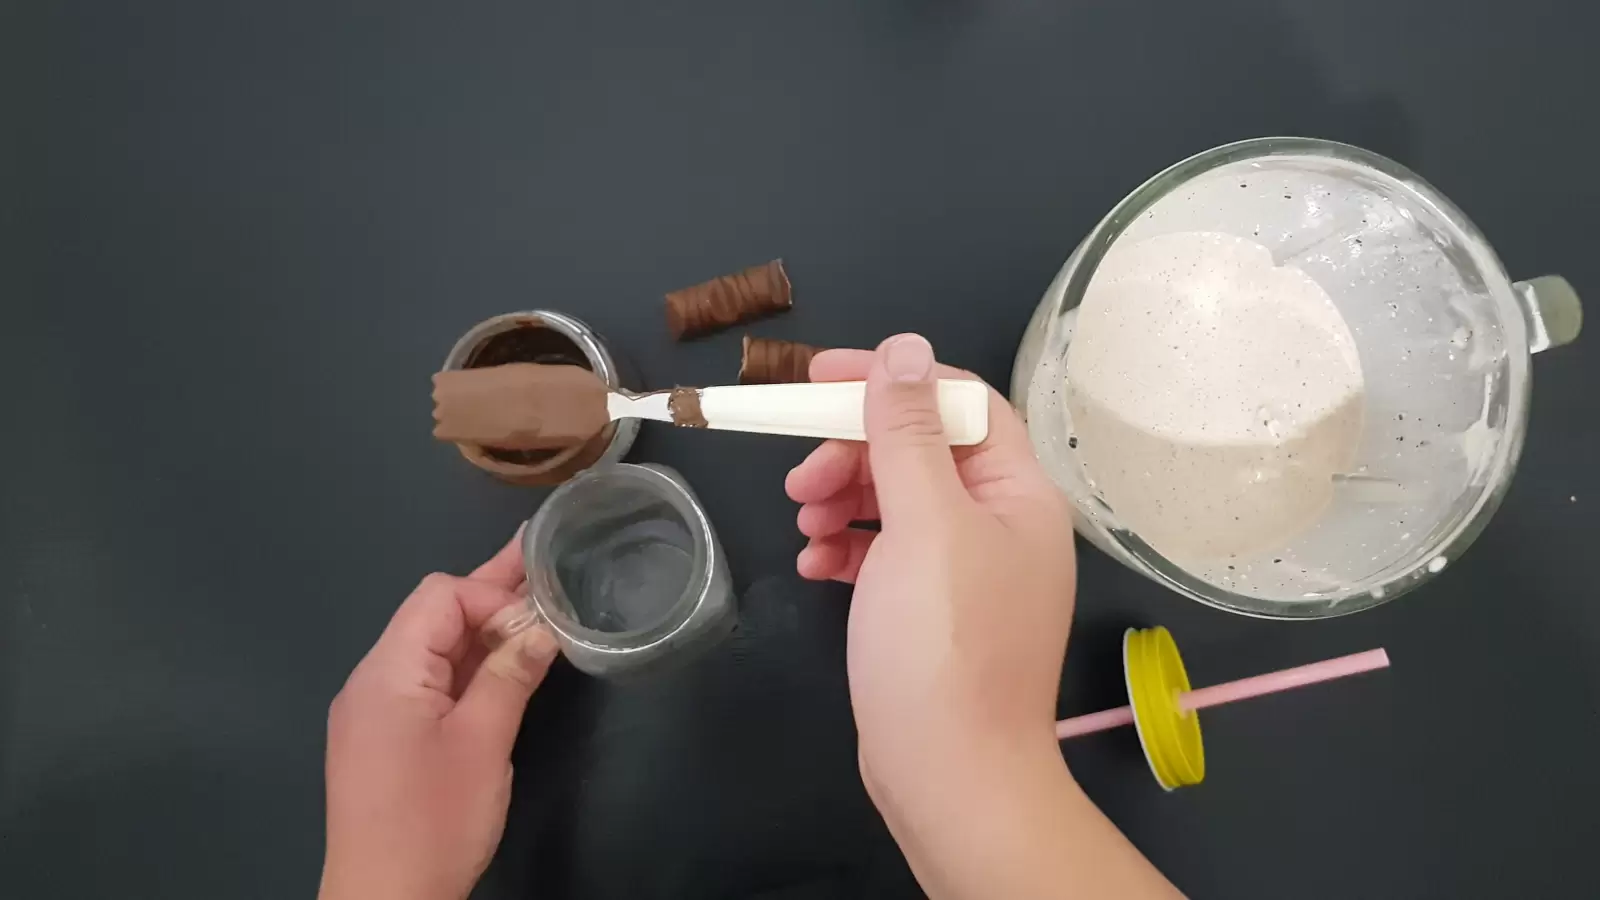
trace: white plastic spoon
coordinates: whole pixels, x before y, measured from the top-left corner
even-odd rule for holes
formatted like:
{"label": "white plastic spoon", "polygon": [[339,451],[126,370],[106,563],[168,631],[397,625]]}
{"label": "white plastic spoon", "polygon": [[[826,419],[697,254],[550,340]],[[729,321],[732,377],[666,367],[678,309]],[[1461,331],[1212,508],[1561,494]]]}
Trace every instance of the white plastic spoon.
{"label": "white plastic spoon", "polygon": [[[840,382],[740,385],[679,389],[637,395],[615,392],[609,393],[607,407],[611,419],[644,418],[685,426],[734,431],[865,441],[863,414],[866,382]],[[967,380],[940,380],[937,385],[939,409],[948,445],[967,446],[980,444],[988,435],[988,389],[982,382]]]}

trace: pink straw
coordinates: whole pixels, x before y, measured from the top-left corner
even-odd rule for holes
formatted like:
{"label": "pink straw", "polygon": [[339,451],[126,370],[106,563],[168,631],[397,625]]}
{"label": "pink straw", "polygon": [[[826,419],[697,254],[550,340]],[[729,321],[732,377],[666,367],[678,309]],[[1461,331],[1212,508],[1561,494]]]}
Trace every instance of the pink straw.
{"label": "pink straw", "polygon": [[[1193,711],[1388,667],[1390,662],[1386,652],[1381,648],[1190,691],[1179,695],[1178,704],[1183,711]],[[1135,718],[1130,705],[1063,720],[1056,723],[1056,736],[1061,740],[1132,724]]]}

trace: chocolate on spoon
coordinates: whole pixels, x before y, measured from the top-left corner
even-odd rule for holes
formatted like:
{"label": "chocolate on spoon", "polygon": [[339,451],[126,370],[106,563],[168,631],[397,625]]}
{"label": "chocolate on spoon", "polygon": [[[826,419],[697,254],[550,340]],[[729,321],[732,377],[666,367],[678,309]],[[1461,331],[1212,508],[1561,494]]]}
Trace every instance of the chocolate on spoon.
{"label": "chocolate on spoon", "polygon": [[610,420],[607,410],[607,386],[594,372],[578,366],[513,363],[501,365],[441,372],[434,375],[434,436],[440,440],[513,450],[552,449],[579,444],[600,431]]}

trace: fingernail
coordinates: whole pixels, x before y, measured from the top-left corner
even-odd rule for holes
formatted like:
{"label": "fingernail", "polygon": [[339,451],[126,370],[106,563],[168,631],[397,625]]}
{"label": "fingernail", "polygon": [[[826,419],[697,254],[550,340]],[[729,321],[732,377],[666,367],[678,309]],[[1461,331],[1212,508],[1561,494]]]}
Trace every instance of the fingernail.
{"label": "fingernail", "polygon": [[524,658],[537,665],[541,666],[552,660],[559,651],[559,644],[553,635],[545,627],[536,627],[525,632],[519,649]]}
{"label": "fingernail", "polygon": [[545,628],[537,627],[523,631],[489,654],[483,662],[484,669],[531,689],[541,681],[559,650],[556,640]]}
{"label": "fingernail", "polygon": [[927,380],[931,375],[934,362],[933,351],[928,341],[919,335],[907,334],[893,339],[885,349],[885,368],[893,380],[900,382],[918,382]]}

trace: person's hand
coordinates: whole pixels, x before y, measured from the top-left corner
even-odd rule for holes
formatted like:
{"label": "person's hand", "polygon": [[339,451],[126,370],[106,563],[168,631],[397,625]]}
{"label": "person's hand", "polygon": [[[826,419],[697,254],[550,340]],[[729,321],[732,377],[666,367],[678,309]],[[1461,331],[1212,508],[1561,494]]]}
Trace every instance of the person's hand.
{"label": "person's hand", "polygon": [[510,754],[527,702],[559,650],[554,638],[543,625],[524,630],[489,652],[479,634],[516,614],[520,604],[516,591],[524,579],[519,539],[515,539],[467,578],[429,574],[398,609],[384,633],[353,672],[330,708],[326,765],[327,850],[320,896],[323,900],[382,898],[386,900],[458,900],[467,896],[493,855],[504,828],[512,776]]}
{"label": "person's hand", "polygon": [[[811,540],[796,562],[802,576],[855,583],[848,633],[849,677],[865,766],[894,765],[929,752],[929,741],[966,746],[975,742],[1030,743],[1054,750],[1054,706],[1074,600],[1075,563],[1071,524],[1065,500],[1037,462],[1022,423],[1006,401],[990,390],[990,437],[978,447],[951,449],[945,442],[937,407],[934,378],[974,378],[968,373],[935,365],[931,346],[918,335],[901,335],[884,342],[877,351],[836,350],[820,353],[811,364],[813,381],[866,380],[866,443],[824,442],[787,477],[787,493],[801,505],[797,526]],[[881,533],[851,526],[854,521],[881,519]]]}
{"label": "person's hand", "polygon": [[[788,475],[786,488],[799,504],[798,527],[811,540],[796,562],[801,576],[855,583],[848,625],[847,661],[864,783],[927,890],[960,883],[964,873],[940,870],[980,854],[973,831],[985,808],[1020,830],[1028,819],[1010,799],[1015,795],[1050,797],[1071,785],[1053,731],[1057,692],[1074,602],[1075,556],[1067,503],[1036,460],[1021,420],[998,394],[990,390],[990,437],[976,448],[948,448],[937,408],[935,378],[973,378],[967,373],[935,365],[932,348],[918,335],[898,335],[875,351],[835,350],[819,353],[810,364],[812,381],[866,380],[866,444],[826,441]],[[852,526],[852,522],[881,519],[881,533]],[[1000,897],[996,881],[972,889]],[[977,880],[1002,863],[966,871]]]}

